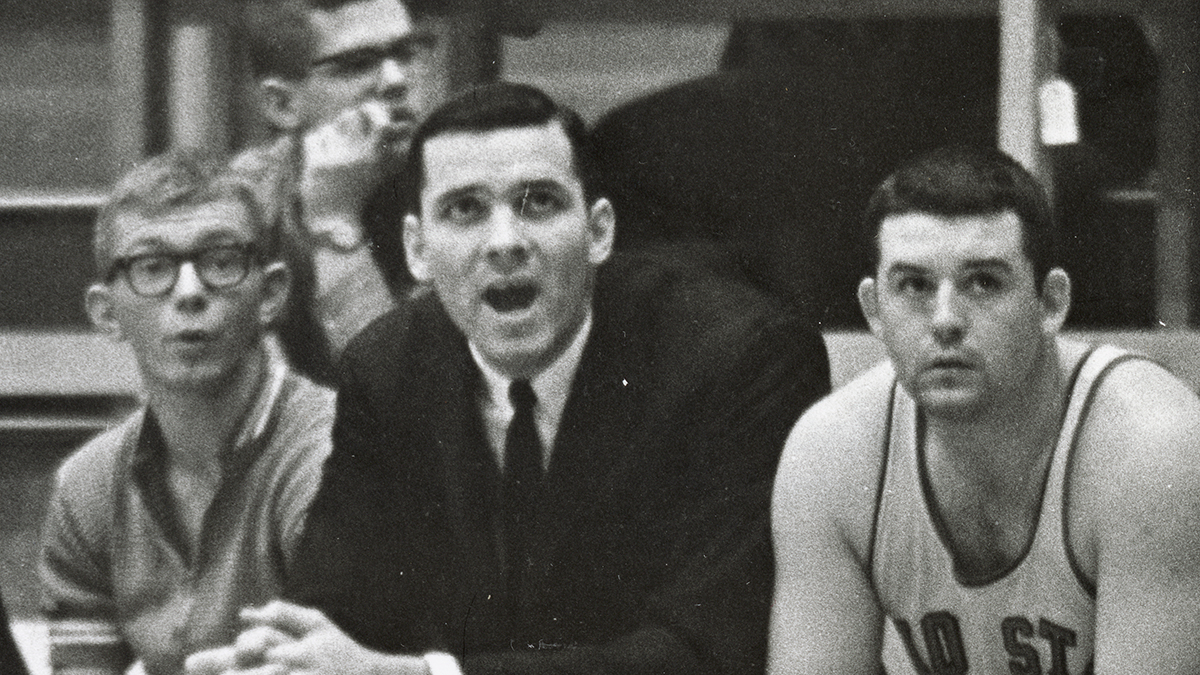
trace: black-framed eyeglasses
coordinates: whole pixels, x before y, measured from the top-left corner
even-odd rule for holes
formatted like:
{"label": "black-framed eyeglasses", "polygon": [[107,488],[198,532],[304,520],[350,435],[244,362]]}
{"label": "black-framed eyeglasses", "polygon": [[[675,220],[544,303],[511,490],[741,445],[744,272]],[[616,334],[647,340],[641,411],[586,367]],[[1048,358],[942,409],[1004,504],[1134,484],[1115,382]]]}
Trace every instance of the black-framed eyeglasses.
{"label": "black-framed eyeglasses", "polygon": [[425,65],[436,47],[437,39],[432,32],[419,32],[404,37],[384,46],[367,46],[318,58],[310,64],[310,71],[342,77],[353,77],[376,71],[386,59],[393,59],[402,65]]}
{"label": "black-framed eyeglasses", "polygon": [[248,275],[252,264],[258,260],[255,246],[248,244],[224,244],[183,252],[152,252],[117,258],[110,269],[107,279],[110,283],[119,275],[123,276],[130,287],[137,295],[145,297],[160,297],[170,292],[177,283],[181,266],[186,262],[191,262],[199,279],[208,290],[223,290],[239,285]]}

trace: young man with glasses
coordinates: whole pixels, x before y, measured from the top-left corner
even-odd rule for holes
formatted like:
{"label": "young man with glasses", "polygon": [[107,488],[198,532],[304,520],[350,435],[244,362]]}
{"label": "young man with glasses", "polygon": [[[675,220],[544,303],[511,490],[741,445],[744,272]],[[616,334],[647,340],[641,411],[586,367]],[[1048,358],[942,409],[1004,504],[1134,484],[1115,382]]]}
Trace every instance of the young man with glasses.
{"label": "young man with glasses", "polygon": [[136,659],[149,675],[178,674],[188,653],[229,641],[236,633],[238,608],[277,596],[330,443],[334,395],[293,372],[265,347],[264,334],[286,305],[291,275],[279,256],[275,232],[264,226],[248,189],[218,175],[219,164],[186,151],[151,159],[125,178],[98,217],[94,246],[98,280],[86,291],[87,312],[101,332],[132,347],[141,375],[145,404],[125,421],[89,442],[60,468],[44,531],[40,565],[54,672],[80,668],[89,673],[122,672]]}
{"label": "young man with glasses", "polygon": [[424,7],[395,0],[248,0],[235,26],[247,51],[265,116],[277,134],[271,142],[251,148],[232,160],[232,168],[251,182],[266,208],[268,221],[280,227],[288,260],[296,276],[294,302],[279,333],[286,353],[299,370],[325,380],[345,344],[366,324],[389,309],[411,283],[402,258],[400,195],[378,189],[401,164],[414,126],[427,111],[435,89],[435,40],[422,16]]}

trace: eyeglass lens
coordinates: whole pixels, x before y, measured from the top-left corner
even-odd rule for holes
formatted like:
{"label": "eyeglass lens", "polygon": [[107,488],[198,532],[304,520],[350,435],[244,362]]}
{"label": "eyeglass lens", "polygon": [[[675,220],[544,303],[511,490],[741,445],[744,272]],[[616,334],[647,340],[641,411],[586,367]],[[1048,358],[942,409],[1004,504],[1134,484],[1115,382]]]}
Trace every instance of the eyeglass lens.
{"label": "eyeglass lens", "polygon": [[166,294],[174,287],[178,279],[180,268],[184,262],[191,262],[200,281],[211,290],[225,289],[239,284],[248,275],[251,252],[248,248],[236,246],[220,246],[187,253],[158,253],[135,256],[128,259],[125,267],[128,280],[134,291],[140,295],[152,297]]}
{"label": "eyeglass lens", "polygon": [[421,66],[436,46],[436,39],[430,34],[419,33],[411,36],[407,36],[383,47],[366,47],[317,59],[312,65],[312,69],[322,69],[334,74],[343,75],[361,74],[376,69],[385,59],[393,59],[403,65]]}

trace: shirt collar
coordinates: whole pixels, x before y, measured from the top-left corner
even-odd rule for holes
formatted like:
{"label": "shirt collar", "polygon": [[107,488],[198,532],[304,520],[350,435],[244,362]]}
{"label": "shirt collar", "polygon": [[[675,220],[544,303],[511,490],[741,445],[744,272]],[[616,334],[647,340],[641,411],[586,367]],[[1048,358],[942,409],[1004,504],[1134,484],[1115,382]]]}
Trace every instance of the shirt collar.
{"label": "shirt collar", "polygon": [[[224,468],[228,469],[231,462],[237,462],[248,448],[255,447],[257,442],[267,434],[274,410],[282,392],[288,369],[283,357],[268,350],[264,380],[251,407],[238,430],[233,444],[221,453],[220,459]],[[165,442],[162,438],[152,409],[147,408],[144,418],[152,424],[144,424],[135,453],[135,466],[143,466],[160,456],[165,460]]]}
{"label": "shirt collar", "polygon": [[287,366],[279,355],[269,353],[267,360],[267,372],[264,383],[254,404],[248,413],[245,422],[239,431],[233,447],[238,448],[249,446],[265,436],[274,410],[279,399],[286,379]]}
{"label": "shirt collar", "polygon": [[[569,395],[572,382],[583,353],[593,321],[593,311],[589,307],[583,323],[569,345],[547,368],[530,378],[530,382],[536,396],[535,416],[546,453],[550,450]],[[482,375],[485,386],[483,394],[486,398],[484,404],[499,412],[506,424],[514,412],[508,394],[508,388],[513,379],[503,374],[488,364],[474,344],[469,343],[469,350]]]}
{"label": "shirt collar", "polygon": [[[191,557],[190,545],[176,514],[176,499],[167,488],[170,478],[166,463],[168,449],[152,409],[146,407],[143,413],[141,429],[135,440],[131,465],[132,480],[141,494],[146,507],[161,527],[165,537],[185,556]],[[220,454],[222,483],[242,475],[245,464],[253,461],[261,450],[263,441],[270,431],[270,423],[275,418],[272,414],[281,396],[288,370],[281,357],[269,356],[267,360],[267,371],[255,401],[238,431],[235,442]]]}

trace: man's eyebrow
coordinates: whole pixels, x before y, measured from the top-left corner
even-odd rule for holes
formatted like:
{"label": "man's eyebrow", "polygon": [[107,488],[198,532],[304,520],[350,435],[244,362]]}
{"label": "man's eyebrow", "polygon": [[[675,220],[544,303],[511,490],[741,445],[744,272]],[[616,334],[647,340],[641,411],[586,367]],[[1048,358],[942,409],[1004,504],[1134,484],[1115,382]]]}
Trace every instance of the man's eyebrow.
{"label": "man's eyebrow", "polygon": [[129,251],[137,251],[139,254],[148,250],[162,250],[168,248],[166,242],[162,237],[154,236],[135,237],[125,248]]}
{"label": "man's eyebrow", "polygon": [[202,248],[208,246],[212,246],[227,245],[231,243],[239,244],[246,243],[253,243],[250,241],[246,241],[242,232],[238,229],[230,227],[219,229],[206,233],[195,241],[193,248]]}
{"label": "man's eyebrow", "polygon": [[136,251],[138,255],[149,252],[165,252],[194,250],[211,246],[242,243],[253,244],[253,241],[246,241],[243,232],[238,228],[231,226],[219,226],[199,236],[184,248],[180,249],[169,244],[167,240],[157,235],[135,237],[126,247],[129,251]]}
{"label": "man's eyebrow", "polygon": [[527,193],[532,190],[544,190],[563,191],[567,189],[561,182],[553,179],[544,178],[542,179],[535,179],[524,181],[518,186],[518,192]]}
{"label": "man's eyebrow", "polygon": [[431,48],[437,45],[438,41],[438,36],[436,32],[427,27],[415,29],[408,35],[393,44],[401,42],[406,42],[410,44],[417,44],[422,46]]}
{"label": "man's eyebrow", "polygon": [[885,271],[886,276],[893,276],[903,274],[924,274],[928,273],[928,268],[915,264],[903,262],[897,262],[891,264]]}
{"label": "man's eyebrow", "polygon": [[480,185],[471,184],[450,189],[435,196],[434,201],[437,204],[443,204],[449,201],[464,197],[477,195],[485,191]]}
{"label": "man's eyebrow", "polygon": [[[998,270],[1010,273],[1013,269],[1012,264],[1004,258],[990,258],[971,259],[962,264],[961,268],[973,271],[986,270]],[[928,274],[928,268],[917,264],[902,262],[895,262],[884,272],[888,277],[900,274]]]}

